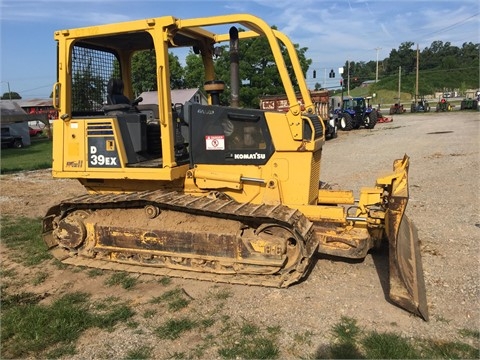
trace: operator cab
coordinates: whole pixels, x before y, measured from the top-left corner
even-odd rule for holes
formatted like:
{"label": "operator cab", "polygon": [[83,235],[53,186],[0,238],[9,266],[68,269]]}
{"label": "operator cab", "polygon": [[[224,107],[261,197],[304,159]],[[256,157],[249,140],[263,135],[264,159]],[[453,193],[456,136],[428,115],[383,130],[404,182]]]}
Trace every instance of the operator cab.
{"label": "operator cab", "polygon": [[[231,105],[221,104],[220,97],[225,103],[226,96],[221,94],[225,86],[215,71],[216,43],[253,38],[268,32],[273,39],[268,39],[272,46],[282,42],[294,56],[295,49],[291,43],[266,26],[261,30],[252,19],[238,23],[251,29],[239,36],[232,25],[228,34],[215,34],[204,28],[199,27],[195,20],[178,22],[173,16],[122,23],[119,27],[102,26],[91,28],[63,30],[54,33],[58,44],[59,79],[54,88],[53,100],[62,123],[57,126],[63,138],[56,136],[54,173],[67,177],[91,177],[94,172],[98,178],[171,180],[183,178],[187,171],[199,164],[238,165],[265,165],[275,152],[265,110],[240,108],[238,88],[236,104],[232,98]],[[270,119],[277,118],[282,125],[287,124],[292,140],[278,140],[284,148],[318,150],[322,143],[323,129],[321,121],[315,114],[310,99],[305,106],[309,113],[302,114],[302,109],[294,103],[296,98],[287,69],[281,65],[278,69],[292,108],[286,115],[270,114]],[[184,98],[179,105],[172,103],[172,89],[183,89],[186,81],[183,75],[176,73],[174,60],[180,52],[183,56],[186,49],[190,49],[203,64],[203,72],[194,76],[201,81],[206,81],[203,88],[208,94],[208,104],[195,104]],[[154,102],[140,103],[141,99],[131,100],[143,92],[156,92]],[[220,18],[205,19],[207,26],[215,26],[225,20]],[[284,62],[279,48],[271,52],[277,63]],[[236,80],[230,79],[229,89],[232,94],[232,84],[241,85],[241,79],[237,76]],[[301,91],[304,99],[309,99],[308,90],[304,83]],[[208,129],[210,124],[225,126],[222,131]],[[296,75],[302,77],[301,70],[294,68]],[[141,168],[156,169],[149,173]],[[139,168],[130,172],[129,168]]]}

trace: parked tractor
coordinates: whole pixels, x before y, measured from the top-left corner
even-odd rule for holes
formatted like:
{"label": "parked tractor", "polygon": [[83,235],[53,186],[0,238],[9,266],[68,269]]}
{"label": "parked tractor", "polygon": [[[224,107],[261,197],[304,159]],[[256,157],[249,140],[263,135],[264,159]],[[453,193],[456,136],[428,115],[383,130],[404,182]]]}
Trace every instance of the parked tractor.
{"label": "parked tractor", "polygon": [[369,103],[370,98],[358,97],[353,98],[351,97],[344,97],[342,107],[335,110],[334,114],[336,115],[339,121],[340,129],[344,131],[348,131],[353,129],[357,129],[363,126],[367,129],[373,129],[377,122],[377,112]]}
{"label": "parked tractor", "polygon": [[474,97],[474,93],[467,93],[465,98],[461,103],[460,110],[477,110],[478,108],[478,102],[479,104],[478,97],[479,97],[477,94],[477,98]]}
{"label": "parked tractor", "polygon": [[436,112],[440,112],[441,111],[443,112],[448,111],[452,111],[454,106],[452,106],[450,102],[444,97],[442,97],[438,102],[436,106]]}
{"label": "parked tractor", "polygon": [[421,97],[415,96],[415,98],[412,104],[411,105],[411,111],[412,113],[419,112],[428,112],[430,111],[430,107],[429,103],[425,98],[424,96],[419,96]]}
{"label": "parked tractor", "polygon": [[398,102],[390,106],[389,114],[391,115],[396,114],[402,114],[407,111],[406,110],[403,105]]}

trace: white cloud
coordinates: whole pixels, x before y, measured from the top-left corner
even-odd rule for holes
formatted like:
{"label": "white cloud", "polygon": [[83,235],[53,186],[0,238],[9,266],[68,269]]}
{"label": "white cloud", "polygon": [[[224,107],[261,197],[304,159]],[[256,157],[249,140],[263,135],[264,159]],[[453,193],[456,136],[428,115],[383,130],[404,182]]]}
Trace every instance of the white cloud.
{"label": "white cloud", "polygon": [[[326,0],[190,0],[137,0],[0,0],[0,19],[2,23],[2,32],[14,35],[2,37],[2,46],[8,46],[2,53],[2,75],[6,74],[12,86],[20,79],[29,79],[28,88],[32,89],[42,86],[44,82],[37,85],[33,79],[39,74],[54,77],[55,52],[52,36],[54,30],[119,22],[157,16],[171,15],[181,18],[191,18],[236,13],[249,13],[257,16],[286,33],[293,42],[308,48],[306,56],[314,61],[310,70],[317,69],[317,81],[323,83],[324,68],[338,70],[348,59],[354,61],[370,61],[376,58],[375,48],[381,47],[379,59],[386,58],[392,49],[397,49],[402,42],[419,42],[422,49],[428,46],[435,40],[448,41],[459,47],[464,42],[479,42],[479,20],[480,6],[478,0],[344,0],[340,1]],[[43,54],[35,60],[36,66],[30,66],[32,52]],[[338,85],[338,74],[336,79],[331,81]],[[23,64],[17,59],[25,59]]]}
{"label": "white cloud", "polygon": [[[59,1],[42,0],[32,1],[18,1],[4,0],[1,4],[1,11],[0,16],[2,21],[13,22],[27,22],[32,24],[45,22],[62,24],[66,23],[74,25],[79,24],[86,25],[125,21],[132,19],[129,15],[113,12],[112,7],[109,0],[100,2],[91,0],[81,0],[71,1],[67,0]],[[87,9],[94,9],[97,11],[90,11]]]}

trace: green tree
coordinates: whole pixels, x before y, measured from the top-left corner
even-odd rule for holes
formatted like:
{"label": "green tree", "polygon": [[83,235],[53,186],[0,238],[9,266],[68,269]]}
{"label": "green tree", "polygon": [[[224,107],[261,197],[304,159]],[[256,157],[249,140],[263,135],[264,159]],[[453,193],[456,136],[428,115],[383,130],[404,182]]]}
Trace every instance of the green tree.
{"label": "green tree", "polygon": [[479,62],[479,56],[480,48],[478,43],[474,45],[472,42],[464,43],[463,43],[462,47],[463,48],[459,49],[459,53],[458,56],[465,61],[463,62],[469,65],[474,65],[478,66]]}
{"label": "green tree", "polygon": [[[478,68],[480,51],[478,43],[466,42],[460,48],[449,43],[437,40],[419,52],[419,94],[431,94],[437,91],[442,91],[458,89],[462,92],[469,88],[478,88],[480,74]],[[373,93],[383,89],[398,91],[398,76],[399,67],[402,66],[401,91],[414,95],[416,87],[416,68],[417,52],[413,42],[404,42],[398,48],[391,51],[389,56],[379,62],[379,83],[370,85],[369,92]],[[351,61],[350,66],[350,88],[356,87],[365,80],[374,79],[376,71],[376,61],[362,62]],[[343,80],[346,85],[348,61],[344,67]]]}
{"label": "green tree", "polygon": [[[240,73],[241,86],[240,89],[240,102],[241,106],[251,107],[255,108],[259,107],[259,98],[264,95],[271,95],[284,94],[285,90],[282,82],[267,39],[263,37],[241,40],[239,45]],[[228,84],[230,83],[229,72],[229,52],[225,50],[216,63],[216,70],[217,74],[221,74],[223,80]],[[306,58],[305,54],[308,49],[307,47],[300,48],[298,44],[294,44],[304,76],[313,60]],[[286,67],[295,90],[299,90],[296,78],[286,48],[280,43],[280,47],[285,61]],[[228,89],[224,95],[229,96]]]}
{"label": "green tree", "polygon": [[388,61],[386,63],[386,69],[387,73],[393,73],[398,70],[401,65],[403,74],[408,74],[415,71],[416,63],[416,51],[411,48],[415,44],[412,42],[404,42],[399,46],[398,50],[393,49],[390,53]]}
{"label": "green tree", "polygon": [[[143,50],[135,53],[132,58],[132,80],[134,93],[138,96],[141,93],[145,91],[157,91],[157,71],[155,51],[151,50]],[[170,87],[173,89],[181,89],[185,87],[184,70],[180,63],[178,56],[177,56],[169,52],[170,83]]]}
{"label": "green tree", "polygon": [[8,100],[21,99],[22,97],[16,92],[5,92],[1,97],[0,99],[4,100]]}
{"label": "green tree", "polygon": [[343,68],[344,69],[343,78],[345,82],[348,75],[348,69],[350,69],[350,87],[352,88],[360,86],[364,81],[374,80],[376,75],[376,62],[370,61],[367,63],[363,61],[359,62],[352,61],[351,60],[349,64],[347,60]]}
{"label": "green tree", "polygon": [[170,85],[172,89],[184,89],[185,87],[185,71],[180,62],[178,56],[175,55],[171,53],[169,53],[169,57],[170,79]]}
{"label": "green tree", "polygon": [[106,97],[105,91],[106,87],[104,81],[101,76],[95,75],[93,74],[91,63],[89,63],[81,70],[76,71],[73,75],[72,80],[72,103],[73,111],[97,111],[101,109],[103,105],[103,102]]}
{"label": "green tree", "polygon": [[137,51],[132,57],[132,66],[131,70],[132,74],[132,83],[133,91],[136,96],[145,91],[156,91],[157,89],[156,59],[155,52],[152,50]]}
{"label": "green tree", "polygon": [[[240,90],[240,106],[258,108],[260,95],[276,95],[286,93],[283,85],[267,39],[263,37],[255,37],[257,38],[241,39],[239,42],[239,75],[241,83]],[[224,81],[226,85],[224,93],[221,96],[221,102],[225,104],[229,104],[230,90],[230,57],[229,46],[223,44],[218,52],[221,54],[215,59],[215,68],[216,80]],[[205,82],[203,64],[200,56],[190,52],[187,56],[186,62],[185,75],[186,83],[187,87],[198,87],[203,88],[204,80]],[[304,76],[312,62],[312,59],[307,59],[305,55],[307,48],[300,48],[298,44],[294,44]],[[298,85],[293,71],[291,62],[287,54],[285,47],[281,45],[282,53],[286,63],[286,66],[295,89],[298,90]]]}
{"label": "green tree", "polygon": [[186,57],[186,65],[184,73],[185,85],[186,88],[199,88],[203,87],[203,83],[205,82],[205,78],[204,73],[203,64],[202,60],[200,56],[190,51]]}

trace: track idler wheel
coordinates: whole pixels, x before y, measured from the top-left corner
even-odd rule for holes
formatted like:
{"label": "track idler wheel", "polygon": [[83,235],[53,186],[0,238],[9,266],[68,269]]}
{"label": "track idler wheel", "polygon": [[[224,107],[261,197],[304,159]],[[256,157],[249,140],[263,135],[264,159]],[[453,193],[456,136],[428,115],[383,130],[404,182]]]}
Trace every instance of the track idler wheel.
{"label": "track idler wheel", "polygon": [[81,246],[85,240],[87,235],[87,231],[84,223],[84,219],[90,215],[87,211],[80,210],[68,215],[62,219],[58,222],[53,234],[57,240],[60,246],[70,249],[75,249]]}
{"label": "track idler wheel", "polygon": [[[294,234],[288,229],[282,226],[275,224],[263,224],[255,231],[256,235],[267,240],[272,239],[270,238],[284,239],[284,245],[285,247],[283,251],[286,255],[286,263],[282,271],[289,271],[292,267],[296,268],[297,264],[301,262],[301,258],[303,257],[304,249],[304,245],[302,240],[298,240]],[[277,247],[277,251],[279,250]]]}

